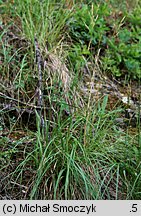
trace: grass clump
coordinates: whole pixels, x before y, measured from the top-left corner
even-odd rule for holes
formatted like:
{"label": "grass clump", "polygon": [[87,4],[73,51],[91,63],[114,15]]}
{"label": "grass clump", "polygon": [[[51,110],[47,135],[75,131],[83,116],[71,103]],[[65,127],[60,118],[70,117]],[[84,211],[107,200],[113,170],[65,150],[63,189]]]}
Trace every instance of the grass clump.
{"label": "grass clump", "polygon": [[[125,74],[133,81],[140,77],[140,27],[139,18],[140,6],[137,2],[134,10],[127,14],[124,7],[118,9],[114,1],[107,2],[99,1],[69,1],[55,1],[19,0],[14,2],[2,1],[2,17],[0,29],[0,44],[1,48],[0,69],[0,109],[0,159],[1,163],[0,170],[0,199],[140,199],[141,178],[140,157],[141,148],[140,127],[140,110],[138,110],[134,129],[128,119],[124,119],[125,110],[130,104],[124,105],[120,96],[118,88],[106,75],[125,78]],[[39,107],[39,89],[39,78],[35,42],[36,38],[40,53],[40,68],[42,72],[42,107]],[[41,126],[41,118],[41,114],[44,121],[44,127]]]}

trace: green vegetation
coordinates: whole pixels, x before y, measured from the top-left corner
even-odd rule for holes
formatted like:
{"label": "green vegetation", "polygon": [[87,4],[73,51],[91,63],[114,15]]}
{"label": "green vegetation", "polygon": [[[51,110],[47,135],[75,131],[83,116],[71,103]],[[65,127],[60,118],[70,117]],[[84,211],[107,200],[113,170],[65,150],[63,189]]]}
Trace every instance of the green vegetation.
{"label": "green vegetation", "polygon": [[113,12],[108,4],[103,3],[99,4],[93,3],[89,5],[86,4],[82,5],[82,8],[77,8],[74,14],[68,21],[68,26],[69,32],[75,44],[78,43],[84,47],[86,45],[88,51],[82,54],[92,55],[96,54],[100,50],[102,57],[102,67],[106,72],[111,73],[116,76],[125,76],[126,73],[129,77],[131,76],[135,78],[141,78],[141,36],[140,32],[141,32],[140,18],[141,8],[138,4],[131,14],[130,13],[122,11],[117,11]]}
{"label": "green vegetation", "polygon": [[[2,17],[0,21],[0,127],[0,199],[141,199],[141,168],[140,159],[141,155],[140,112],[140,92],[136,91],[135,86],[140,87],[141,69],[141,24],[140,20],[141,4],[137,0],[133,6],[131,1],[66,1],[48,0],[44,1],[34,0],[18,0],[16,1],[0,1],[1,5]],[[137,117],[133,119],[127,118],[127,108],[133,109]],[[124,91],[124,98],[128,97],[128,102],[124,103],[122,97]],[[133,97],[137,104],[129,103]],[[42,77],[38,77],[41,69]],[[42,98],[39,98],[40,92]]]}

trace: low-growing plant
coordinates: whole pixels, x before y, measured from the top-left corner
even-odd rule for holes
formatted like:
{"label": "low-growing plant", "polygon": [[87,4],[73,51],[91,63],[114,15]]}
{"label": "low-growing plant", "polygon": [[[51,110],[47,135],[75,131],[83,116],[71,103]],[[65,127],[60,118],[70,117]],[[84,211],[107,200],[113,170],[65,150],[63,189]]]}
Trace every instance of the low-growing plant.
{"label": "low-growing plant", "polygon": [[[1,69],[0,74],[1,79],[0,86],[0,168],[0,198],[29,199],[124,199],[141,199],[141,168],[140,164],[141,148],[140,123],[140,112],[138,108],[136,129],[124,124],[124,107],[121,108],[121,98],[115,106],[115,100],[111,101],[113,106],[109,106],[110,98],[113,92],[114,84],[109,78],[102,76],[101,71],[105,71],[115,76],[122,76],[126,74],[131,78],[140,76],[140,24],[139,19],[140,9],[136,1],[133,11],[131,7],[128,15],[125,10],[128,0],[121,6],[121,0],[116,1],[91,0],[81,1],[48,0],[44,1],[32,0],[14,1],[3,1],[3,19],[0,28],[0,40],[1,52],[0,65]],[[37,48],[34,41],[35,36],[39,47],[41,62],[36,63],[35,55]],[[42,86],[38,91],[38,72],[39,66],[42,70]],[[38,106],[39,92],[43,93],[43,103]],[[43,117],[44,124],[40,123]],[[30,128],[30,123],[35,127]],[[117,1],[121,7],[117,7]],[[100,86],[104,87],[101,92]]]}
{"label": "low-growing plant", "polygon": [[116,76],[121,76],[126,74],[130,77],[136,78],[140,78],[141,76],[141,50],[140,48],[141,46],[140,40],[138,40],[138,34],[134,31],[132,34],[132,31],[125,28],[123,28],[118,32],[118,36],[115,38],[111,38],[108,40],[109,48],[106,50],[105,55],[102,59],[103,61],[103,65],[106,70],[111,73],[111,72]]}
{"label": "low-growing plant", "polygon": [[100,5],[96,4],[91,4],[90,6],[86,4],[83,4],[81,8],[76,8],[76,10],[72,17],[67,21],[67,25],[71,36],[73,40],[78,42],[82,44],[87,44],[89,48],[91,45],[96,47],[103,43],[103,46],[106,42],[106,32],[108,29],[108,28],[104,19],[104,17],[108,15],[109,13],[109,11],[107,5],[105,4]]}
{"label": "low-growing plant", "polygon": [[[124,11],[120,13],[117,17],[113,15],[113,17],[111,21],[112,14],[108,8],[107,5],[101,2],[100,4],[83,5],[82,8],[77,8],[74,15],[67,21],[67,25],[70,33],[71,38],[74,40],[74,43],[78,43],[78,42],[84,46],[87,46],[87,48],[90,52],[90,54],[95,55],[97,54],[98,50],[100,50],[100,58],[102,61],[102,67],[106,72],[118,77],[127,75],[127,77],[140,78],[141,74],[141,58],[140,60],[141,52],[140,48],[141,46],[140,25],[139,21],[140,15],[139,16],[140,8],[137,4],[136,8],[127,15]],[[82,60],[79,57],[75,60],[81,64]]]}

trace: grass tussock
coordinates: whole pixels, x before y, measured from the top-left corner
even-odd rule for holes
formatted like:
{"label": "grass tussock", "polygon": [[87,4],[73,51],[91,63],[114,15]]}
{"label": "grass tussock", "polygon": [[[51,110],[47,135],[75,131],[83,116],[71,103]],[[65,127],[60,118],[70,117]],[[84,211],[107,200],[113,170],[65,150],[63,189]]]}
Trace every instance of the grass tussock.
{"label": "grass tussock", "polygon": [[[2,1],[2,17],[0,21],[0,45],[1,49],[0,66],[0,173],[0,199],[98,199],[141,199],[141,168],[140,164],[141,148],[140,123],[141,118],[140,113],[140,50],[139,46],[141,41],[139,16],[141,8],[139,1],[132,8],[132,2],[126,1],[121,4],[114,1],[65,1],[49,0],[45,1],[31,0]],[[132,119],[126,115],[128,109],[135,113]],[[132,86],[137,87],[132,95]],[[123,102],[128,97],[128,103]]]}

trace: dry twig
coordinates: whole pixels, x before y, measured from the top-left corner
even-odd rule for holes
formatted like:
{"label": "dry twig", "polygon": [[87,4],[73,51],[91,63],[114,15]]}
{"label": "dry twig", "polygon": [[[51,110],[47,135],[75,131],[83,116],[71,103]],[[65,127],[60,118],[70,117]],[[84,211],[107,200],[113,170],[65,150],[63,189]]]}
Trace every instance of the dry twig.
{"label": "dry twig", "polygon": [[[38,69],[38,78],[39,78],[38,82],[39,80],[38,85],[38,91],[37,89],[38,95],[38,105],[39,107],[43,107],[43,99],[42,84],[42,61],[43,63],[40,50],[39,45],[36,38],[35,39],[35,58],[37,63]],[[42,109],[41,109],[37,111],[39,115],[41,124],[41,128],[44,128],[44,119],[42,115]]]}

